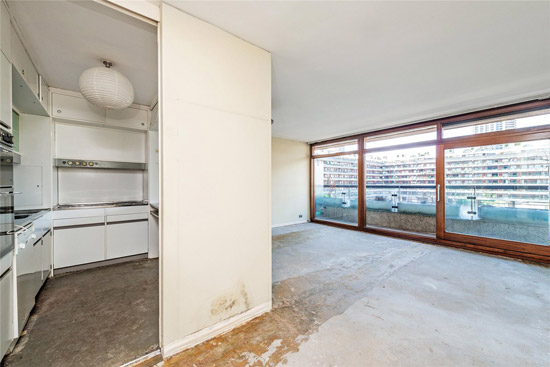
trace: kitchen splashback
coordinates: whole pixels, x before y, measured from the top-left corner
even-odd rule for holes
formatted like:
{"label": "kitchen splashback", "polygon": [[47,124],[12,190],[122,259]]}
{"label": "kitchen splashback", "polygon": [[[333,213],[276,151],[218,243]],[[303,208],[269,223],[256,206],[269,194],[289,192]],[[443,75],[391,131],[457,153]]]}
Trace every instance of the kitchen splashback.
{"label": "kitchen splashback", "polygon": [[57,169],[58,204],[90,203],[116,201],[131,201],[144,199],[144,184],[143,171],[137,170],[92,170],[84,168],[60,168]]}

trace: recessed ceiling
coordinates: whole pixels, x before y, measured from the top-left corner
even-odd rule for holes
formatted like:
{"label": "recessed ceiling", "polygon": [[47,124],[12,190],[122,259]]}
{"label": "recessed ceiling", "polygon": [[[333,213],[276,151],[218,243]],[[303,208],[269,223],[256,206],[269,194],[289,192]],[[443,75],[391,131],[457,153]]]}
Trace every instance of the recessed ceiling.
{"label": "recessed ceiling", "polygon": [[170,4],[271,52],[273,65],[273,136],[303,141],[312,141],[383,128],[531,98],[550,94],[550,2],[410,2],[334,1],[330,2],[228,1],[181,1],[167,0]]}
{"label": "recessed ceiling", "polygon": [[111,60],[114,64],[113,68],[125,75],[133,84],[135,95],[134,103],[150,105],[157,94],[157,42],[156,27],[92,1],[8,1],[9,10],[21,30],[23,41],[36,67],[50,86],[75,91],[79,91],[78,82],[80,75],[85,69],[95,66],[102,66],[101,59]]}

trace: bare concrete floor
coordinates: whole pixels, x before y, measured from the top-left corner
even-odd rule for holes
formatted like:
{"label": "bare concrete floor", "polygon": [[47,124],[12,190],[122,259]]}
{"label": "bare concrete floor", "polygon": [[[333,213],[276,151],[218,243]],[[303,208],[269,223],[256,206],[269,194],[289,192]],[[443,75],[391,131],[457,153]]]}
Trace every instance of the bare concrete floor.
{"label": "bare concrete floor", "polygon": [[550,366],[550,268],[484,255],[313,224],[305,224],[275,229],[273,235],[273,310],[233,331],[183,352],[164,362],[162,367],[185,366],[512,366]]}
{"label": "bare concrete floor", "polygon": [[4,359],[5,367],[37,367],[118,366],[142,356],[158,348],[158,314],[159,310],[158,291],[158,260],[144,260],[108,266],[64,275],[49,279],[39,295],[36,305],[22,337],[13,352]]}

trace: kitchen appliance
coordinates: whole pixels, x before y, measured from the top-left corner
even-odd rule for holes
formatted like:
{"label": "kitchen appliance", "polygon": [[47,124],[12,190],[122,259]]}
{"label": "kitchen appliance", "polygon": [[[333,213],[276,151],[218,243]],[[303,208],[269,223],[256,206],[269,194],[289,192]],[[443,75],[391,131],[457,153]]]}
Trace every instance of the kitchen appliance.
{"label": "kitchen appliance", "polygon": [[[13,187],[13,135],[5,131],[0,129],[0,258],[10,253],[14,248],[14,199],[13,197],[15,193]],[[8,269],[1,269],[4,271]]]}
{"label": "kitchen appliance", "polygon": [[130,170],[147,170],[147,163],[126,162],[104,161],[93,160],[73,159],[67,159],[57,158],[54,162],[56,167],[71,168],[84,168],[107,169]]}
{"label": "kitchen appliance", "polygon": [[13,186],[13,135],[1,129],[0,130],[0,295],[0,360],[7,351],[13,339],[13,279],[14,273],[12,269],[12,253],[14,249],[14,202],[13,197],[14,193]]}

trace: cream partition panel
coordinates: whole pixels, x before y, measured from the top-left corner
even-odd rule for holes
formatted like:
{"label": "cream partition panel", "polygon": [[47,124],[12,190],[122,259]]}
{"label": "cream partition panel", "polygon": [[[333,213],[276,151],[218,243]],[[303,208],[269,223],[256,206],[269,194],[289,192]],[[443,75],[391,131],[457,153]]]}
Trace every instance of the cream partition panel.
{"label": "cream partition panel", "polygon": [[163,3],[161,7],[160,45],[161,77],[160,99],[161,179],[161,344],[165,357],[214,336],[269,310],[271,306],[271,201],[270,197],[271,151],[270,125],[271,111],[271,58],[269,53],[217,28]]}
{"label": "cream partition panel", "polygon": [[284,139],[272,138],[272,226],[274,227],[307,222],[309,218],[309,202],[310,148],[307,143]]}

